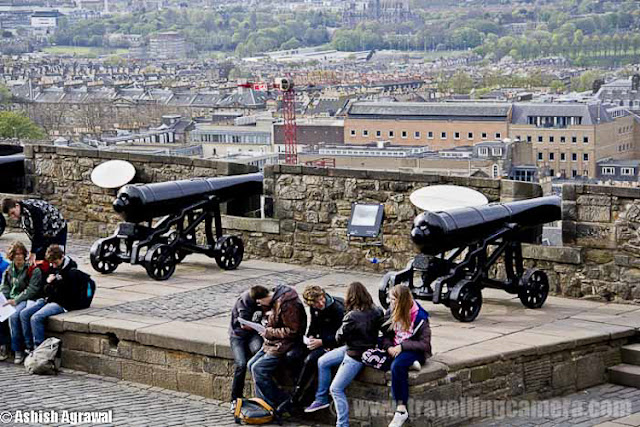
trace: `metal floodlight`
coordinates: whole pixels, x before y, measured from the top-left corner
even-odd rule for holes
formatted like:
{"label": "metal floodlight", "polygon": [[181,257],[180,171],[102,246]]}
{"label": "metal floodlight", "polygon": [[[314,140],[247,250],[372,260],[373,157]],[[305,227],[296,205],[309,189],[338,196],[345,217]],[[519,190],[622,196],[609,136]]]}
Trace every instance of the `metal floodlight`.
{"label": "metal floodlight", "polygon": [[381,235],[381,228],[384,217],[384,204],[353,203],[352,206],[351,214],[347,228],[347,233],[348,237],[355,237],[374,238]]}

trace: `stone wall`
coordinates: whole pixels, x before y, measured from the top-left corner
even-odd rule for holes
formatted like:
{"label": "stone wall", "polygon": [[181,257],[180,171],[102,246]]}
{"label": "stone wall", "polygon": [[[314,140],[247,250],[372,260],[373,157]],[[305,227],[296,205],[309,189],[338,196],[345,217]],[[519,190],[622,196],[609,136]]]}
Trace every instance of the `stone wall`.
{"label": "stone wall", "polygon": [[549,275],[552,290],[561,295],[591,299],[640,302],[640,263],[638,259],[640,252],[640,189],[634,188],[593,185],[565,184],[563,188],[563,219],[562,223],[563,241],[566,246],[562,248],[544,247],[530,247],[525,250],[525,256],[530,257],[530,265],[545,269]]}
{"label": "stone wall", "polygon": [[136,169],[136,176],[133,182],[140,183],[158,182],[197,177],[213,177],[256,172],[257,168],[245,165],[175,156],[162,156],[145,154],[113,152],[41,145],[25,146],[25,162],[27,191],[52,202],[59,208],[69,223],[69,232],[76,237],[89,238],[102,237],[112,234],[120,218],[113,210],[112,203],[118,191],[114,189],[102,189],[91,183],[90,174],[94,167],[106,161],[115,159],[130,161]]}
{"label": "stone wall", "polygon": [[[409,237],[414,218],[421,211],[410,203],[409,196],[414,190],[430,185],[447,184],[465,186],[481,192],[491,201],[508,201],[541,195],[541,188],[536,184],[504,180],[477,178],[465,178],[413,173],[319,168],[281,165],[265,168],[265,193],[273,198],[275,217],[280,225],[275,233],[260,229],[244,230],[239,227],[230,231],[243,234],[248,253],[252,256],[279,262],[321,265],[339,268],[385,272],[389,270],[403,268],[416,252]],[[383,225],[383,245],[370,245],[375,239],[353,238],[350,242],[347,237],[347,227],[353,202],[384,203],[385,217]],[[227,226],[233,228],[233,221],[228,221]]]}

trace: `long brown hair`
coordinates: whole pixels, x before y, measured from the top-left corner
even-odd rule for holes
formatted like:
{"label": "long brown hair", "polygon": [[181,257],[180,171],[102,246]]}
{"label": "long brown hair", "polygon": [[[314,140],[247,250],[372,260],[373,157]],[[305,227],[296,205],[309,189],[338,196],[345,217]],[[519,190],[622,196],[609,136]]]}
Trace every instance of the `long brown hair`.
{"label": "long brown hair", "polygon": [[371,309],[373,306],[373,300],[371,296],[363,284],[359,282],[352,282],[349,286],[346,294],[345,301],[345,305],[346,311],[350,311],[354,310],[365,311]]}
{"label": "long brown hair", "polygon": [[412,294],[408,286],[402,285],[396,285],[391,290],[391,294],[395,299],[395,303],[390,318],[394,325],[398,325],[403,330],[409,330],[411,326],[411,311],[414,302]]}
{"label": "long brown hair", "polygon": [[19,251],[21,253],[25,256],[25,260],[27,258],[29,253],[28,253],[27,249],[23,243],[19,241],[14,241],[11,245],[7,254],[7,258],[12,262],[15,256]]}

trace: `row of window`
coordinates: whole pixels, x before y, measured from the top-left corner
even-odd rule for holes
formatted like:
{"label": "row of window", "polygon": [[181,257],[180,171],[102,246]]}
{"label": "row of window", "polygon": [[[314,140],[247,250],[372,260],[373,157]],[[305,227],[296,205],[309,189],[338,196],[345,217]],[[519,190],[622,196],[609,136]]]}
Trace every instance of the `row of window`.
{"label": "row of window", "polygon": [[[575,178],[579,175],[577,169],[572,169],[572,171],[571,176]],[[566,177],[566,171],[565,169],[561,169],[559,173],[560,173],[561,176]],[[549,175],[551,176],[555,176],[555,172],[554,168],[549,170]],[[585,169],[582,172],[582,176],[587,177],[588,175],[588,171],[589,170]]]}
{"label": "row of window", "polygon": [[[548,160],[551,161],[555,161],[556,156],[554,152],[549,152],[548,155]],[[578,154],[576,153],[571,153],[571,161],[575,161],[574,162],[578,160]],[[538,161],[544,161],[544,156],[543,152],[538,152]],[[561,154],[560,152],[560,161],[566,161],[566,153],[562,152]],[[583,153],[583,161],[587,162],[588,160],[589,162],[589,154],[587,153]]]}
{"label": "row of window", "polygon": [[633,126],[626,126],[618,128],[618,132],[619,134],[628,133],[632,131],[633,130]]}
{"label": "row of window", "polygon": [[[622,167],[624,168],[620,168],[620,174],[624,176],[633,176],[634,174],[634,168],[628,167]],[[615,167],[602,167],[601,171],[603,176],[604,175],[615,175]]]}
{"label": "row of window", "polygon": [[[553,134],[548,137],[548,143],[553,143],[556,141],[556,137]],[[567,143],[567,136],[559,136],[559,143]],[[574,134],[571,138],[571,143],[578,143],[578,137]],[[586,144],[589,143],[589,136],[582,136],[582,142]],[[540,135],[536,137],[538,143],[544,143],[544,137]],[[531,135],[527,135],[526,140],[528,142],[532,142],[533,138]],[[516,140],[522,140],[520,135],[516,136]]]}
{"label": "row of window", "polygon": [[[462,138],[462,132],[453,132],[453,138],[457,140]],[[434,132],[429,130],[426,134],[426,139],[434,139]],[[414,131],[413,135],[414,139],[420,139],[422,134],[420,131]],[[405,139],[408,138],[408,131],[403,130],[400,133],[401,138]],[[467,132],[466,137],[469,140],[474,140],[474,132]],[[351,128],[350,133],[350,137],[357,137],[357,130]],[[388,138],[395,138],[395,131],[389,129],[388,134]],[[362,137],[369,137],[369,130],[366,129],[362,130]],[[447,139],[448,135],[447,132],[440,132],[440,139]],[[485,132],[481,132],[481,139],[489,139],[489,134]],[[382,138],[382,131],[376,130],[374,135],[378,138]],[[494,134],[495,139],[500,139],[503,137],[499,131]]]}
{"label": "row of window", "polygon": [[632,150],[632,144],[630,143],[624,143],[626,144],[622,144],[617,147],[617,151],[620,152],[628,151]]}

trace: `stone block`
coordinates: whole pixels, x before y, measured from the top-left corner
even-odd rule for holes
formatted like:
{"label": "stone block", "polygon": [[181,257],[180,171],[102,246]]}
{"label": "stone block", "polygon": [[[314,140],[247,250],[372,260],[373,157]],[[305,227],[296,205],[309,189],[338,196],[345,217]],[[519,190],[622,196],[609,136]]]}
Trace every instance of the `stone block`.
{"label": "stone block", "polygon": [[578,390],[580,390],[604,383],[606,379],[605,376],[606,369],[600,355],[594,354],[596,355],[589,355],[581,358],[576,361],[576,370],[579,375],[577,375],[576,384]]}
{"label": "stone block", "polygon": [[[232,380],[230,377],[217,376],[213,378],[212,387],[212,397],[225,402],[230,400]],[[254,395],[254,393],[248,391],[253,388],[250,384],[249,386],[245,385],[245,395]]]}
{"label": "stone block", "polygon": [[118,339],[122,339],[131,341],[135,340],[135,330],[149,325],[146,324],[123,319],[105,318],[101,318],[101,319],[89,322],[89,332],[93,333],[102,334],[113,333]]}
{"label": "stone block", "polygon": [[210,374],[178,371],[177,376],[178,391],[185,392],[211,398],[213,398],[213,382],[214,376]]}
{"label": "stone block", "polygon": [[563,201],[575,201],[577,197],[576,194],[576,188],[574,184],[563,184],[562,187],[562,197]]}
{"label": "stone block", "polygon": [[78,351],[63,348],[61,355],[62,355],[62,367],[85,372],[92,373],[97,373],[98,367],[102,358],[99,355],[87,353],[82,351]]}
{"label": "stone block", "polygon": [[77,312],[71,312],[60,315],[63,319],[63,327],[64,331],[80,332],[85,333],[89,333],[90,331],[89,326],[90,322],[102,320],[104,319],[101,317],[94,316],[87,314],[83,314],[79,311]]}
{"label": "stone block", "polygon": [[219,357],[214,358],[210,357],[203,357],[203,371],[206,373],[212,374],[216,376],[227,376],[231,375],[232,367],[232,362],[226,359],[218,358]]}
{"label": "stone block", "polygon": [[570,201],[562,201],[562,220],[572,221],[576,221],[578,218],[578,213],[577,206],[576,202]]}
{"label": "stone block", "polygon": [[145,363],[151,364],[162,365],[166,365],[167,362],[166,353],[164,350],[146,346],[138,345],[134,345],[132,350],[132,356],[133,360]]}
{"label": "stone block", "polygon": [[575,362],[569,362],[565,363],[558,364],[553,367],[552,380],[552,387],[555,389],[562,389],[572,387],[574,387],[576,383],[576,366]]}
{"label": "stone block", "polygon": [[62,341],[63,348],[91,353],[100,354],[102,351],[102,343],[103,339],[99,336],[94,336],[68,332],[63,335],[63,343]]}
{"label": "stone block", "polygon": [[605,264],[610,262],[614,260],[614,255],[613,251],[609,250],[595,249],[587,249],[585,252],[585,261],[594,263],[599,264]]}
{"label": "stone block", "polygon": [[178,390],[177,374],[177,370],[164,368],[158,366],[154,366],[152,370],[152,377],[153,385],[165,389],[174,390]]}
{"label": "stone block", "polygon": [[486,366],[482,366],[471,368],[470,373],[470,379],[472,383],[476,383],[483,382],[488,380],[492,378],[491,372],[489,366],[484,365]]}
{"label": "stone block", "polygon": [[154,366],[141,363],[133,361],[122,361],[122,379],[128,381],[145,384],[153,385],[153,372]]}
{"label": "stone block", "polygon": [[583,263],[582,248],[545,246],[528,244],[523,244],[522,249],[524,259],[531,259],[556,262],[579,265]]}
{"label": "stone block", "polygon": [[577,226],[575,221],[570,221],[562,220],[562,240],[564,244],[571,244],[575,243],[576,239]]}
{"label": "stone block", "polygon": [[215,345],[216,341],[227,340],[227,329],[180,321],[173,321],[164,324],[154,325],[136,330],[136,340],[141,344],[167,349],[179,350],[204,355],[215,356]]}
{"label": "stone block", "polygon": [[577,245],[595,248],[610,249],[615,249],[616,247],[615,232],[613,224],[590,224],[577,222],[576,227],[576,241]]}
{"label": "stone block", "polygon": [[578,204],[578,221],[591,222],[600,222],[609,223],[611,220],[611,206],[604,206],[582,205]]}
{"label": "stone block", "polygon": [[166,363],[167,367],[177,370],[196,372],[203,372],[203,356],[178,351],[166,350]]}
{"label": "stone block", "polygon": [[582,205],[594,206],[609,207],[611,206],[611,197],[607,195],[602,195],[584,194],[586,195],[581,195],[577,197],[577,203],[579,206]]}

